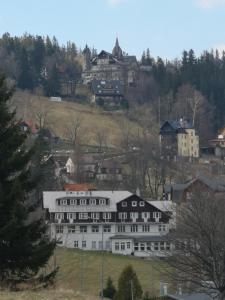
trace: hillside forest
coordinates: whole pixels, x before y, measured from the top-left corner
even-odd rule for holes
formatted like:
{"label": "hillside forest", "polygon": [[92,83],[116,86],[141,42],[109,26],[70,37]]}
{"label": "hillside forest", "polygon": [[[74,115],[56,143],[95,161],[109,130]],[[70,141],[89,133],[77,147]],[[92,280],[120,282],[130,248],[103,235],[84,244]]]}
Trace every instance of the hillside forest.
{"label": "hillside forest", "polygon": [[[129,116],[134,119],[138,117],[137,111],[148,112],[148,118],[152,123],[160,125],[165,120],[185,117],[193,122],[199,132],[201,145],[206,144],[208,139],[215,135],[224,124],[225,120],[224,112],[225,100],[225,52],[220,53],[216,50],[204,51],[198,58],[192,49],[183,51],[180,58],[172,60],[164,60],[159,57],[153,59],[148,48],[143,54],[139,62],[140,70],[136,85],[127,89],[126,95],[129,105]],[[65,86],[73,86],[66,95],[70,101],[88,101],[84,96],[81,100],[76,92],[76,84],[81,83],[82,63],[82,50],[73,42],[68,41],[66,45],[60,45],[56,38],[33,36],[27,33],[20,37],[13,37],[8,33],[4,33],[0,39],[0,72],[5,73],[9,81],[19,89],[28,90],[35,94],[40,94],[46,96],[65,96]],[[96,55],[97,51],[93,47],[92,56]],[[149,123],[144,125],[148,127]]]}

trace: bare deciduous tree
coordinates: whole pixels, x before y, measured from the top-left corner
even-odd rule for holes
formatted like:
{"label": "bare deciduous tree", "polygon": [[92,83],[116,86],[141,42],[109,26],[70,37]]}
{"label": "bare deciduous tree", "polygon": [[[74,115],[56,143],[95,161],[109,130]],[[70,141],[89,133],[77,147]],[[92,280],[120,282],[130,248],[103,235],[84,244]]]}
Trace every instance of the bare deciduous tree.
{"label": "bare deciduous tree", "polygon": [[178,282],[197,288],[207,293],[218,294],[218,299],[225,299],[225,224],[224,220],[225,210],[224,194],[221,196],[206,192],[199,192],[195,191],[189,201],[181,206],[177,215],[177,226],[176,231],[173,235],[173,243],[178,246],[175,251],[175,255],[169,260],[169,264],[173,267],[170,275]]}
{"label": "bare deciduous tree", "polygon": [[81,120],[80,118],[76,116],[69,124],[66,128],[66,135],[67,137],[74,146],[76,146],[77,143],[79,138],[79,134],[81,127]]}

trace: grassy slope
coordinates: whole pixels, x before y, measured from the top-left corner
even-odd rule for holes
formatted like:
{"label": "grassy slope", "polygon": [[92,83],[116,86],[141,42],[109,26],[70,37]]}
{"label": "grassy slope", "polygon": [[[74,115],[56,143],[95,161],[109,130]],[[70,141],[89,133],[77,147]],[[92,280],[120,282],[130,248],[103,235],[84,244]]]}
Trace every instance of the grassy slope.
{"label": "grassy slope", "polygon": [[[56,252],[56,261],[60,268],[57,275],[55,289],[36,291],[38,292],[27,291],[14,293],[0,292],[0,300],[25,300],[36,299],[57,300],[61,299],[76,300],[97,300],[100,288],[100,275],[102,256],[100,252],[82,251],[71,249],[58,248]],[[110,275],[116,285],[119,276],[122,270],[126,265],[131,264],[136,272],[140,281],[144,291],[150,291],[152,295],[159,295],[159,282],[162,276],[158,270],[163,267],[163,262],[146,260],[128,256],[115,255],[108,253],[104,253],[103,259],[104,265],[104,283]],[[83,265],[83,290],[81,287],[81,272]],[[50,268],[52,264],[50,263]]]}
{"label": "grassy slope", "polygon": [[83,143],[92,144],[96,144],[96,133],[99,132],[106,134],[108,145],[115,146],[120,143],[121,135],[121,127],[125,126],[131,128],[131,132],[137,132],[138,128],[137,124],[131,122],[126,119],[122,113],[113,113],[105,112],[100,109],[86,105],[69,102],[51,102],[48,98],[35,96],[25,92],[17,91],[13,97],[12,104],[17,110],[17,117],[23,119],[28,120],[32,119],[35,120],[35,114],[39,111],[48,111],[47,119],[49,127],[53,129],[56,134],[62,137],[66,137],[66,128],[71,126],[72,120],[78,118],[81,120],[81,134]]}

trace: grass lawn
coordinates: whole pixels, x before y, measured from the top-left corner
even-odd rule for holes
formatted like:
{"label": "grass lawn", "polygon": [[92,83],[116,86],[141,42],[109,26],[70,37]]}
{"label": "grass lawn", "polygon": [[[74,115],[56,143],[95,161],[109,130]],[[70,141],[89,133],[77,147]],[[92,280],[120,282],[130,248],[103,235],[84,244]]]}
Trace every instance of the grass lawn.
{"label": "grass lawn", "polygon": [[117,146],[121,143],[122,134],[121,129],[124,128],[129,128],[129,131],[136,134],[140,128],[137,124],[126,119],[123,113],[112,113],[104,111],[102,109],[86,104],[78,104],[80,103],[61,101],[63,102],[52,102],[49,98],[36,96],[26,92],[18,91],[14,94],[11,102],[12,108],[16,108],[18,119],[31,120],[36,120],[37,125],[37,113],[42,114],[42,115],[47,111],[46,122],[47,126],[53,129],[55,134],[63,138],[68,138],[68,128],[71,128],[71,124],[75,118],[80,120],[80,136],[82,144],[88,144],[97,145],[97,134],[99,133],[104,134],[107,138],[107,145],[112,147]]}
{"label": "grass lawn", "polygon": [[[163,280],[163,276],[160,272],[164,265],[162,261],[149,260],[128,256],[116,255],[109,253],[105,253],[102,257],[102,253],[97,251],[84,251],[72,249],[58,248],[56,249],[55,258],[56,263],[60,268],[56,277],[55,286],[49,289],[33,291],[10,292],[0,291],[0,299],[3,300],[81,300],[95,300],[99,299],[98,295],[100,290],[101,268],[102,260],[103,258],[104,274],[104,284],[110,275],[115,285],[121,272],[126,265],[131,264],[136,272],[142,286],[143,291],[149,291],[151,295],[159,295],[159,290],[160,280]],[[53,266],[53,258],[48,265],[51,269]]]}

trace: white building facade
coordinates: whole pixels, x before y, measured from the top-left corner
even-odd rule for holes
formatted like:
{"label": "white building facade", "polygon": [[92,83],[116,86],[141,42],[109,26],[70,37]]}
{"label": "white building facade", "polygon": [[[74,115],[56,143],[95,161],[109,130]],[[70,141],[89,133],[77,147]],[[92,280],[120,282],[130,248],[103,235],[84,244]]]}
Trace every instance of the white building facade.
{"label": "white building facade", "polygon": [[119,254],[141,256],[163,256],[170,251],[171,247],[168,237],[170,224],[169,222],[170,218],[166,213],[150,203],[127,191],[81,191],[77,192],[69,191],[57,191],[53,192],[43,192],[43,205],[46,210],[46,215],[49,226],[51,239],[56,239],[59,245],[70,248],[77,248],[85,250],[104,250]]}

